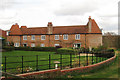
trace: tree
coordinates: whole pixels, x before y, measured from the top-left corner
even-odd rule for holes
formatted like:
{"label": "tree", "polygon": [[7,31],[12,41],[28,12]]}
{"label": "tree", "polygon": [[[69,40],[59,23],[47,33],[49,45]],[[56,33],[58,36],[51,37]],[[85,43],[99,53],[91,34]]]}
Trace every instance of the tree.
{"label": "tree", "polygon": [[118,35],[114,32],[107,32],[103,34],[107,36],[112,35]]}

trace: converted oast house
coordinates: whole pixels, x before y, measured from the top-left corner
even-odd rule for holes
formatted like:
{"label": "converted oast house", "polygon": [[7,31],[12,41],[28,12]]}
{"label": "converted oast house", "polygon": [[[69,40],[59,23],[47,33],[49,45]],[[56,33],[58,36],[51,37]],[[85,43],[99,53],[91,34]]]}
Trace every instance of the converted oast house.
{"label": "converted oast house", "polygon": [[91,19],[91,17],[89,17],[88,22],[86,25],[82,25],[68,26],[53,26],[52,22],[48,22],[48,23],[47,27],[37,27],[27,28],[27,26],[21,26],[20,29],[18,24],[12,25],[11,29],[7,31],[7,41],[9,42],[13,42],[15,47],[25,46],[36,47],[54,47],[58,46],[67,47],[86,47],[90,48],[100,46],[98,45],[102,45],[102,33],[94,19]]}

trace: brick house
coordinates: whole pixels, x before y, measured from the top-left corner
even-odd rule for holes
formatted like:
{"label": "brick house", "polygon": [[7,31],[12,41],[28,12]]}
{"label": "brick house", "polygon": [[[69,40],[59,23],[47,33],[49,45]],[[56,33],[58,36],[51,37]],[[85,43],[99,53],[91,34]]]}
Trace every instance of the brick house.
{"label": "brick house", "polygon": [[27,26],[21,26],[19,29],[19,25],[16,23],[14,26],[13,24],[11,28],[8,32],[7,30],[7,41],[10,42],[14,42],[14,46],[17,47],[22,46],[39,47],[37,46],[42,47],[53,47],[57,46],[68,47],[90,47],[88,48],[96,47],[100,45],[102,45],[102,33],[94,19],[91,19],[91,17],[88,18],[88,23],[86,25],[82,25],[66,26],[53,26],[52,22],[48,22],[48,23],[47,27],[37,27],[27,28]]}

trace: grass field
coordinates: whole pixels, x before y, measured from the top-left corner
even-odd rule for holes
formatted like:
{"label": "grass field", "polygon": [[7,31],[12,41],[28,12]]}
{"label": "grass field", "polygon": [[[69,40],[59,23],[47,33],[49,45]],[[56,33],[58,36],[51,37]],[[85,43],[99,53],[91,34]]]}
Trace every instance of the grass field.
{"label": "grass field", "polygon": [[[7,57],[6,60],[6,64],[7,62],[6,67],[7,65],[6,69],[8,69],[5,71],[12,73],[21,73],[22,61],[22,55],[23,57],[24,64],[23,62],[24,70],[25,73],[27,70],[31,71],[35,71],[36,69],[36,55],[40,55],[38,57],[38,70],[42,70],[49,69],[49,54],[51,54],[51,69],[53,69],[55,65],[54,62],[54,61],[58,61],[60,62],[60,54],[55,54],[55,52],[47,52],[31,51],[13,51],[9,52],[3,52],[2,55],[2,63],[5,63],[5,56]],[[62,55],[62,58],[65,58],[63,59],[62,60],[62,66],[66,66],[62,68],[69,68],[70,62],[70,55]],[[73,67],[77,67],[79,66],[75,64],[79,64],[79,56],[77,55],[72,55],[72,65]],[[80,58],[81,66],[85,66],[86,64],[86,58],[85,56],[81,56]],[[90,55],[88,59],[89,63],[89,64],[93,63],[91,62],[92,58]],[[96,62],[95,60],[97,59],[94,57],[93,56],[94,61],[94,65]],[[5,68],[5,64],[3,64],[3,72]],[[100,61],[99,59],[98,62]],[[60,63],[59,65],[60,68]],[[11,62],[13,63],[10,63]],[[14,68],[16,69],[13,69]]]}

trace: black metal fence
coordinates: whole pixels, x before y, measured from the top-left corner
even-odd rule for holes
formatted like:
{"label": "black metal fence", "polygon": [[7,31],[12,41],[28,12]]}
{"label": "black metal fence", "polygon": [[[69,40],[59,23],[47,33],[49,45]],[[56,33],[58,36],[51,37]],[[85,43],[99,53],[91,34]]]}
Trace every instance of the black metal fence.
{"label": "black metal fence", "polygon": [[[13,70],[13,74],[15,71],[17,75],[16,68],[17,70],[17,71],[19,70],[18,74],[19,73],[24,73],[32,71],[37,71],[44,70],[53,69],[55,68],[55,64],[58,64],[58,68],[63,69],[77,67],[92,65],[93,64],[106,60],[107,58],[93,56],[95,55],[92,53],[80,53],[75,55],[71,54],[67,55],[60,54],[53,54],[55,55],[49,54],[46,59],[42,59],[40,58],[45,58],[41,55],[24,56],[7,56],[2,57],[3,63],[2,61],[3,68],[2,66],[2,71],[7,72],[12,72]],[[58,61],[60,63],[54,63],[54,61]],[[57,57],[53,58],[50,56],[54,56],[52,57],[56,56],[57,55]],[[31,69],[29,67],[33,68],[33,70],[29,70]],[[30,60],[33,58],[34,56],[34,60]],[[17,69],[16,66],[17,65],[19,66]],[[29,61],[26,59],[29,58]],[[19,61],[16,60],[18,59]],[[9,58],[11,57],[11,59]],[[14,61],[13,59],[14,57]]]}

